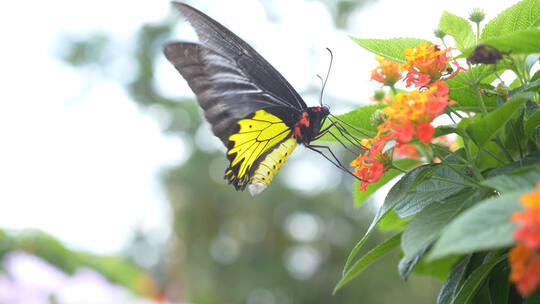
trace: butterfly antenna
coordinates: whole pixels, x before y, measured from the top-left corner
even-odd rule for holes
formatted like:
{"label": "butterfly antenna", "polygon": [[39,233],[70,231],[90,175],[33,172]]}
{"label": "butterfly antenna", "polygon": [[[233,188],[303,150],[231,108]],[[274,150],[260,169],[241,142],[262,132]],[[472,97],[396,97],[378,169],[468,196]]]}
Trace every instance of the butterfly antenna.
{"label": "butterfly antenna", "polygon": [[333,61],[333,55],[332,51],[328,48],[326,48],[330,55],[330,61],[325,79],[323,80],[321,76],[319,75],[316,76],[321,80],[322,84],[322,87],[319,99],[319,103],[322,107],[323,106],[322,101],[324,91],[329,77]]}

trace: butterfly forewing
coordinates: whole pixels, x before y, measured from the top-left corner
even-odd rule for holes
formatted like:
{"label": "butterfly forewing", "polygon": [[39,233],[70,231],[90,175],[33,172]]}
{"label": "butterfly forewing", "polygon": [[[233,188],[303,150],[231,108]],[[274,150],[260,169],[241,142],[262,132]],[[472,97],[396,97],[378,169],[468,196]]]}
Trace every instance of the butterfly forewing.
{"label": "butterfly forewing", "polygon": [[182,14],[194,28],[199,38],[200,44],[233,61],[237,68],[254,84],[259,88],[267,93],[272,95],[284,103],[296,109],[300,110],[307,109],[306,105],[300,96],[281,74],[250,46],[244,41],[216,21],[194,8],[182,3],[177,2],[173,2],[174,5]]}

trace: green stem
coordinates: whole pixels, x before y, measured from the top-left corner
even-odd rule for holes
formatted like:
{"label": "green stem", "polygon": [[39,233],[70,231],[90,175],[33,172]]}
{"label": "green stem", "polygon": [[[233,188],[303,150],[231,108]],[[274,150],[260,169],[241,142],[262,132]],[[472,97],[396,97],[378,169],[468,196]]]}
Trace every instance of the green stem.
{"label": "green stem", "polygon": [[407,171],[398,167],[393,164],[391,164],[389,168],[390,169],[394,169],[401,172],[402,173],[407,173]]}
{"label": "green stem", "polygon": [[513,122],[514,121],[509,121],[512,131],[515,143],[517,146],[519,151],[520,157],[520,165],[522,162],[523,157],[524,159],[524,153],[522,149],[520,141],[518,140],[516,127],[515,126]]}
{"label": "green stem", "polygon": [[469,145],[469,138],[463,137],[464,147],[469,166],[473,174],[477,180],[484,180],[484,178],[476,166],[473,160],[472,156],[470,152]]}
{"label": "green stem", "polygon": [[391,85],[390,88],[394,96],[394,100],[395,98],[396,94],[397,96],[397,91],[394,86],[395,85]]}
{"label": "green stem", "polygon": [[482,147],[481,146],[480,150],[485,153],[487,154],[497,161],[501,164],[503,165],[507,163],[503,161],[503,160],[499,158],[494,154],[490,151]]}
{"label": "green stem", "polygon": [[473,88],[476,93],[477,100],[481,111],[484,116],[487,115],[487,109],[483,100],[482,94],[480,93],[479,88],[477,83],[476,82],[473,86]]}
{"label": "green stem", "polygon": [[444,40],[444,38],[441,38],[441,41],[445,49],[449,49],[448,48]]}
{"label": "green stem", "polygon": [[462,157],[453,152],[449,149],[443,146],[439,145],[430,144],[431,149],[434,153],[434,155],[438,157],[442,160],[444,160],[444,156],[443,158],[438,152],[439,151],[437,150],[442,151],[447,154],[452,154],[453,156],[454,157],[461,161],[462,163],[468,165],[468,161]]}
{"label": "green stem", "polygon": [[431,152],[423,143],[418,143],[420,144],[416,144],[416,145],[423,156],[427,158],[428,162],[433,163],[434,161],[433,156]]}
{"label": "green stem", "polygon": [[477,29],[476,34],[476,43],[477,45],[480,38],[479,37],[480,33],[480,29],[479,22],[477,22],[476,25]]}
{"label": "green stem", "polygon": [[509,153],[505,148],[500,139],[498,135],[496,135],[493,140],[501,151],[505,157],[509,162],[513,162],[514,161],[512,157]]}

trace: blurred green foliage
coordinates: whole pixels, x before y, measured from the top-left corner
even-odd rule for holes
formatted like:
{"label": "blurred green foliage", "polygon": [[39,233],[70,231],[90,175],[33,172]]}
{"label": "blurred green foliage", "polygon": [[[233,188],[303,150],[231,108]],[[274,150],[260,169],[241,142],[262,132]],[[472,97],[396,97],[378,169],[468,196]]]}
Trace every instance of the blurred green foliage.
{"label": "blurred green foliage", "polygon": [[[137,73],[127,85],[126,89],[138,105],[153,112],[157,110],[167,116],[164,132],[181,135],[192,151],[186,161],[162,172],[163,185],[174,214],[174,234],[169,243],[172,249],[164,251],[159,264],[152,269],[165,295],[171,300],[198,303],[357,303],[391,303],[399,299],[399,303],[425,303],[434,298],[441,283],[430,278],[412,275],[405,284],[399,276],[395,263],[385,263],[386,259],[395,261],[399,253],[395,251],[367,271],[365,275],[333,297],[332,289],[340,277],[343,263],[355,240],[365,231],[370,214],[367,203],[362,210],[354,210],[349,177],[342,178],[345,182],[314,196],[288,188],[280,173],[263,194],[253,199],[248,193],[237,192],[221,178],[226,165],[224,152],[203,150],[195,142],[203,121],[195,99],[179,100],[166,97],[155,86],[156,67],[164,42],[175,39],[170,36],[175,22],[165,21],[160,24],[147,24],[138,29],[136,48],[132,54],[121,54],[135,59]],[[320,233],[314,240],[302,241],[291,237],[286,224],[297,214],[307,214],[317,221]],[[310,252],[318,259],[314,273],[304,276],[295,274],[293,260],[301,268],[305,261],[291,259],[295,252]],[[364,1],[340,1],[336,4],[338,23],[344,25],[345,16]],[[67,53],[88,54],[77,49],[83,45],[90,46],[80,42],[72,44],[72,51]],[[374,244],[388,235],[376,234],[367,245]],[[76,59],[81,63],[96,57],[92,53],[85,59]],[[339,179],[340,172],[336,170],[328,173]],[[71,56],[63,58],[68,62],[74,63]],[[102,51],[89,49],[89,53]],[[178,74],[178,84],[182,81]]]}
{"label": "blurred green foliage", "polygon": [[31,230],[20,233],[10,233],[0,229],[0,262],[7,255],[12,252],[19,251],[23,251],[41,258],[60,269],[66,273],[71,274],[75,273],[79,268],[84,267],[91,268],[104,275],[109,281],[123,286],[141,295],[152,296],[155,292],[155,288],[151,278],[138,266],[124,257],[114,256],[100,256],[93,254],[68,249],[61,242],[49,235],[43,232],[35,230]]}

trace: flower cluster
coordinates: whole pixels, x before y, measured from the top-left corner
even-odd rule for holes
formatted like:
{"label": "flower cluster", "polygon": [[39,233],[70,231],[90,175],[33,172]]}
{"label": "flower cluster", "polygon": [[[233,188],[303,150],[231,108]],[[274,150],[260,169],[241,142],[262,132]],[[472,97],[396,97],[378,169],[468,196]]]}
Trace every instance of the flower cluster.
{"label": "flower cluster", "polygon": [[527,296],[534,292],[540,282],[540,187],[540,182],[538,182],[535,191],[528,192],[521,196],[520,201],[523,206],[527,209],[512,214],[511,220],[522,225],[514,231],[514,237],[519,243],[511,249],[509,255],[509,261],[512,268],[510,276],[510,281],[514,283],[519,293],[523,296]]}
{"label": "flower cluster", "polygon": [[360,187],[360,190],[365,191],[368,184],[373,183],[379,180],[386,170],[387,165],[390,163],[388,154],[383,152],[386,142],[383,138],[381,138],[375,141],[371,140],[363,140],[362,145],[368,149],[365,152],[352,161],[350,165],[355,167],[355,174],[362,179]]}
{"label": "flower cluster", "polygon": [[402,144],[409,142],[415,135],[424,143],[430,142],[434,133],[434,128],[430,123],[443,112],[446,106],[456,103],[453,101],[449,101],[447,85],[441,81],[437,81],[430,87],[422,91],[415,90],[406,94],[397,94],[393,104],[383,109],[382,112],[387,115],[388,119],[383,124],[379,125],[379,130],[383,132],[390,132],[396,139],[397,143]]}
{"label": "flower cluster", "polygon": [[392,86],[398,81],[403,78],[400,72],[400,64],[383,57],[379,56],[375,56],[375,59],[379,62],[379,66],[372,71],[371,76],[371,80],[373,80],[381,83],[384,85]]}
{"label": "flower cluster", "polygon": [[416,48],[410,49],[406,49],[405,52],[407,62],[400,67],[401,71],[407,71],[405,78],[407,88],[413,84],[417,87],[427,87],[439,79],[446,74],[451,74],[447,78],[452,78],[463,68],[458,65],[456,61],[453,62],[457,69],[452,74],[453,68],[448,67],[448,63],[451,59],[449,52],[453,49],[451,48],[441,50],[438,45],[428,45],[425,41]]}
{"label": "flower cluster", "polygon": [[[378,133],[374,138],[367,140],[364,144],[367,150],[349,165],[355,167],[355,174],[362,179],[361,190],[365,190],[368,184],[378,181],[382,175],[389,167],[393,156],[404,156],[416,158],[420,157],[416,146],[411,142],[415,136],[421,143],[426,144],[432,141],[435,130],[431,123],[437,117],[442,114],[447,106],[456,103],[448,98],[449,89],[444,80],[457,74],[462,68],[457,65],[457,71],[451,74],[452,68],[447,66],[451,58],[448,52],[452,49],[441,50],[437,45],[429,45],[422,43],[417,48],[405,50],[406,63],[402,64],[377,56],[376,59],[380,66],[372,71],[371,79],[390,87],[396,92],[393,86],[398,80],[402,79],[401,71],[406,71],[405,79],[407,88],[413,84],[418,88],[408,93],[396,93],[391,99],[382,94],[377,99],[379,104],[388,104],[373,118],[377,125]],[[393,151],[382,153],[386,143],[391,140],[395,140]]]}

